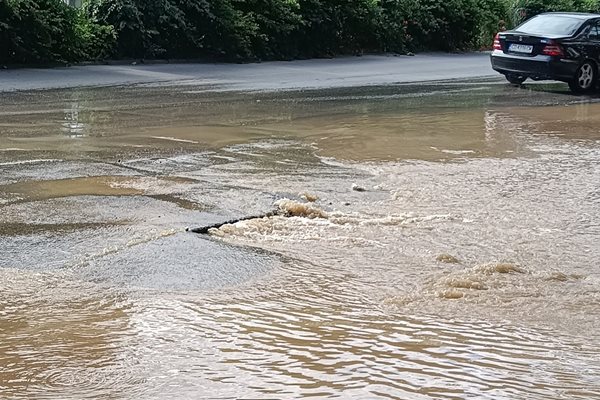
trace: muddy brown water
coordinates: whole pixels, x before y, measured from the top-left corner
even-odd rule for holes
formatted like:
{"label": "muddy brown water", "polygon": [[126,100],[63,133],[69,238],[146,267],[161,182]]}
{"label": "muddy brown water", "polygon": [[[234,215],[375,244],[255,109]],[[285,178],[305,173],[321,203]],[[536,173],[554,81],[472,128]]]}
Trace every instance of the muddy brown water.
{"label": "muddy brown water", "polygon": [[[570,97],[561,86],[535,86],[529,91],[486,82],[456,83],[274,93],[210,92],[201,87],[138,86],[2,94],[0,117],[0,399],[318,398],[476,399],[600,399],[600,105],[596,98]],[[184,229],[280,209],[288,214],[252,219],[197,235]]]}

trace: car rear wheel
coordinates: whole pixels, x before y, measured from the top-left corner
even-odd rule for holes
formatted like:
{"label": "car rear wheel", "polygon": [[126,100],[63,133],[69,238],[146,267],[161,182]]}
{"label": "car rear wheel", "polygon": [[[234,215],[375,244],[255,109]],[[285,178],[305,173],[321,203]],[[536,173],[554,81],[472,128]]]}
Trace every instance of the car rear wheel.
{"label": "car rear wheel", "polygon": [[572,91],[576,93],[584,93],[589,92],[594,89],[596,84],[597,78],[597,70],[596,65],[589,61],[585,61],[577,70],[575,76],[573,80],[569,82],[569,86]]}
{"label": "car rear wheel", "polygon": [[511,74],[506,74],[505,76],[509,83],[510,82],[511,84],[520,85],[528,78],[522,76]]}

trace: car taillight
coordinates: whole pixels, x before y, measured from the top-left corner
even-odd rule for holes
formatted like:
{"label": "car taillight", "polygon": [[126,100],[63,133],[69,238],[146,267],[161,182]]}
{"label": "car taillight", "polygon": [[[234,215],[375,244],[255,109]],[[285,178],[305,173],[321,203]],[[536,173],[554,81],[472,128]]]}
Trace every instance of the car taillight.
{"label": "car taillight", "polygon": [[502,50],[501,44],[500,43],[499,34],[496,34],[495,38],[494,39],[493,46],[493,50]]}
{"label": "car taillight", "polygon": [[542,53],[549,56],[563,56],[565,55],[563,50],[561,46],[554,44],[551,44],[547,45],[543,48]]}

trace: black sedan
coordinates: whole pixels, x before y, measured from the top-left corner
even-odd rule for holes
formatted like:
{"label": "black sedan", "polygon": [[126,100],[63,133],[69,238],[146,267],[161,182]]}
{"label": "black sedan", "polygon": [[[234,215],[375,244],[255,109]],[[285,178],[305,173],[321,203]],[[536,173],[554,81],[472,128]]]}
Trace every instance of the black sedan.
{"label": "black sedan", "polygon": [[595,88],[599,74],[600,56],[600,15],[579,13],[544,13],[531,18],[513,30],[498,33],[495,37],[491,59],[493,69],[505,75],[507,80],[514,84],[521,84],[528,78],[535,80],[555,80],[567,82],[571,90],[579,93],[591,91]]}

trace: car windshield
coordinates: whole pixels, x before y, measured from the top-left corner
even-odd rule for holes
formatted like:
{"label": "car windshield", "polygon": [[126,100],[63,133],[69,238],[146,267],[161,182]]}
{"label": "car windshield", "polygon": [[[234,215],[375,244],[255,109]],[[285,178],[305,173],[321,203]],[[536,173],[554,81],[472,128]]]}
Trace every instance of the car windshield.
{"label": "car windshield", "polygon": [[530,19],[515,29],[517,31],[529,34],[542,35],[563,35],[568,36],[573,35],[582,24],[583,24],[584,20],[579,18],[561,15],[540,15]]}

